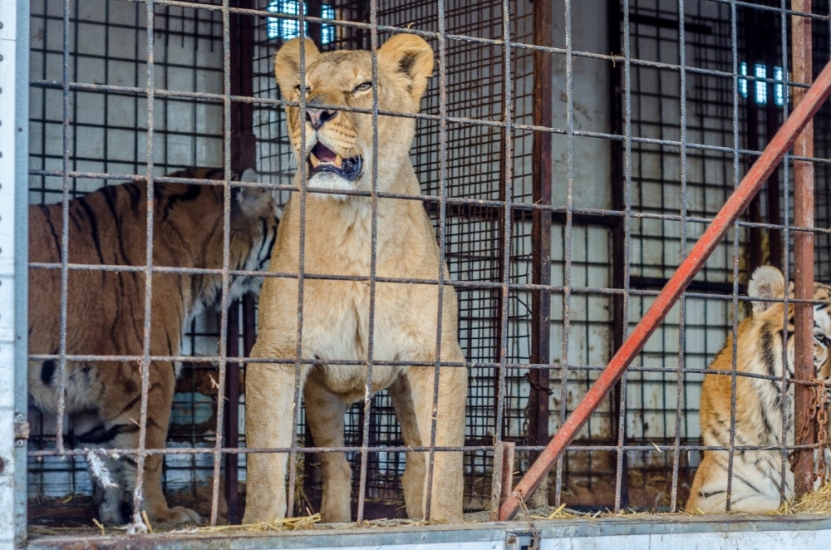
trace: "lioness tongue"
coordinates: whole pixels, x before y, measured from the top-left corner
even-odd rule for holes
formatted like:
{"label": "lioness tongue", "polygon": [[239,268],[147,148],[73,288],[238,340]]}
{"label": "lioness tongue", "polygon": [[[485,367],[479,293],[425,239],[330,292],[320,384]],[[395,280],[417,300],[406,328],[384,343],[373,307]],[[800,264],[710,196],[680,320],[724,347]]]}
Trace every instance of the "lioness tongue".
{"label": "lioness tongue", "polygon": [[325,162],[334,162],[338,155],[333,151],[324,146],[322,143],[318,143],[312,150],[314,154],[320,161]]}

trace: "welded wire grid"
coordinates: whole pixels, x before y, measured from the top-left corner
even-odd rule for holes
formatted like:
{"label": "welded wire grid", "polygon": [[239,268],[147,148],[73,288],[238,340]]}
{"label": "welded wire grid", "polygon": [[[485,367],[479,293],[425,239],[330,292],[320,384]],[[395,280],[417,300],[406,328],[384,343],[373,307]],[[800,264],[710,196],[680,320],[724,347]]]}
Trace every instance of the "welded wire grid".
{"label": "welded wire grid", "polygon": [[[144,94],[135,92],[147,88],[147,19],[145,5],[122,2],[70,2],[66,7],[58,2],[32,2],[30,153],[30,202],[44,204],[62,200],[64,161],[68,172],[88,172],[90,177],[66,177],[72,199],[105,185],[122,183],[126,177],[145,174],[147,149],[147,101]],[[219,12],[156,5],[153,21],[156,29],[154,75],[158,88],[172,91],[222,93],[222,21]],[[154,174],[159,175],[190,166],[211,166],[222,156],[223,142],[221,105],[185,98],[156,98],[154,112]],[[62,458],[45,456],[30,461],[29,492],[32,518],[78,518],[79,510],[89,510],[90,481],[83,457]],[[206,445],[215,430],[213,392],[207,380],[214,367],[201,363],[185,364],[174,402],[168,444],[175,447]],[[167,456],[165,486],[167,493],[180,493],[183,500],[195,500],[194,488],[209,476],[211,465],[206,456]],[[182,352],[215,355],[218,323],[210,314],[193,322],[186,336]],[[43,415],[30,410],[31,433],[30,449],[46,450],[54,446],[54,426],[43,426]],[[69,90],[66,113],[60,85],[65,58],[69,86],[88,84],[130,87],[132,93],[112,93],[105,90]],[[68,136],[65,144],[61,138],[66,114]],[[69,439],[74,437],[72,422],[67,425]],[[64,26],[69,32],[64,43]],[[88,522],[89,514],[79,516]]]}
{"label": "welded wire grid", "polygon": [[[539,49],[554,60],[553,128],[533,128],[533,11],[531,2],[353,2],[311,3],[265,0],[245,4],[172,2],[69,2],[32,2],[33,42],[31,202],[63,201],[129,175],[153,178],[181,166],[231,162],[231,109],[239,102],[253,102],[258,170],[285,202],[295,169],[272,71],[272,54],[284,40],[307,31],[323,48],[377,48],[393,31],[421,34],[435,47],[437,66],[418,121],[418,135],[412,151],[425,202],[459,296],[459,339],[471,367],[465,447],[465,507],[469,511],[488,507],[494,440],[517,441],[524,472],[531,452],[545,443],[528,433],[528,365],[535,336],[531,332],[532,277],[532,212],[549,209],[532,201],[533,141],[542,131],[553,131],[554,164],[551,265],[550,355],[540,366],[550,373],[550,434],[565,419],[684,255],[788,112],[790,12],[784,3],[626,1],[605,3],[610,30],[605,45],[580,4],[555,2],[554,48]],[[594,508],[676,509],[684,504],[700,453],[697,411],[703,371],[738,323],[747,275],[760,263],[792,265],[791,160],[786,160],[778,175],[779,194],[767,188],[742,225],[719,247],[681,304],[655,334],[617,392],[591,420],[554,473],[547,501]],[[197,492],[211,474],[218,481],[221,454],[233,450],[208,432],[221,433],[224,402],[228,316],[199,321],[188,333],[183,355],[200,352],[191,377],[180,382],[173,416],[184,419],[170,430],[166,464],[167,491],[185,488],[217,507],[220,491]],[[356,507],[364,519],[400,508],[404,450],[388,397],[384,393],[349,410],[345,443],[353,467]],[[90,492],[79,454],[46,427],[30,443],[30,497],[40,501]],[[254,19],[253,98],[230,99],[230,61],[226,55],[232,12]],[[293,501],[296,513],[319,500],[319,478],[298,407],[298,433],[291,451],[290,483],[302,483],[306,498]],[[815,70],[829,57],[828,7],[815,6]],[[816,117],[816,158],[827,158],[828,107]],[[817,232],[816,278],[828,277],[827,232]],[[829,225],[828,185],[817,185],[817,227]],[[749,22],[776,30],[762,52],[747,32]],[[200,382],[218,369],[220,387],[211,395]],[[67,354],[63,342],[57,357],[62,385]],[[226,215],[225,258],[221,272],[227,290],[228,219]],[[827,163],[816,163],[817,181],[827,181]],[[592,99],[587,90],[605,85],[609,95]],[[148,246],[146,273],[152,272],[152,246]],[[147,335],[142,363],[151,359]]]}

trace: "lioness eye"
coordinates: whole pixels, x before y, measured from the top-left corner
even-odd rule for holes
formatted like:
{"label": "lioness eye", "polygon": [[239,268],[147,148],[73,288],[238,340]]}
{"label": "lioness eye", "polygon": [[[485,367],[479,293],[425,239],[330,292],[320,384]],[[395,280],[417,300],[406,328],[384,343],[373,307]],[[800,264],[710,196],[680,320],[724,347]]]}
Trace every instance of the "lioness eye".
{"label": "lioness eye", "polygon": [[295,86],[295,90],[299,92],[306,93],[308,92],[308,88],[299,84]]}
{"label": "lioness eye", "polygon": [[372,82],[365,82],[360,84],[353,89],[353,93],[358,92],[369,90],[372,86]]}

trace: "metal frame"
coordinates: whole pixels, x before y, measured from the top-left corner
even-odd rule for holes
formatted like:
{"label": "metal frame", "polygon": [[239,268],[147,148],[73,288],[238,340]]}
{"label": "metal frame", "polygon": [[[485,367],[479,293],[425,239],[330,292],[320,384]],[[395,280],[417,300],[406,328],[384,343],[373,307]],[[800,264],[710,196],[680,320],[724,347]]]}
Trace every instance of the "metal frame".
{"label": "metal frame", "polygon": [[28,95],[25,91],[29,77],[29,16],[26,2],[3,0],[0,4],[0,93],[3,99],[0,103],[0,173],[5,174],[0,180],[0,362],[3,366],[5,382],[0,392],[0,481],[2,488],[3,518],[0,522],[0,546],[9,547],[19,544],[26,537],[26,440],[28,428],[25,418],[27,405],[26,382],[27,327],[28,249],[27,241],[28,217],[27,185],[28,157]]}
{"label": "metal frame", "polygon": [[[393,548],[397,550],[416,549],[509,550],[536,549],[545,550],[589,549],[601,547],[640,548],[660,541],[662,548],[682,550],[705,547],[715,550],[729,550],[738,546],[765,547],[773,541],[796,545],[807,550],[823,550],[831,530],[831,520],[807,516],[789,518],[733,516],[729,520],[674,516],[671,522],[634,519],[524,521],[478,524],[474,526],[450,526],[432,525],[409,527],[394,527],[370,531],[347,529],[284,532],[277,535],[257,535],[249,534],[233,537],[218,535],[147,535],[145,541],[158,549],[240,548],[353,549],[372,547]],[[135,543],[137,539],[123,536],[90,536],[83,540],[101,549],[118,548]],[[32,541],[28,547],[34,550],[45,550],[79,542],[76,537],[56,537]]]}
{"label": "metal frame", "polygon": [[[474,216],[499,220],[501,263],[497,281],[447,281],[441,273],[436,280],[371,277],[324,277],[301,273],[299,280],[318,278],[362,281],[374,288],[377,283],[448,284],[458,289],[488,290],[499,294],[499,358],[473,365],[498,373],[495,443],[438,449],[432,444],[417,449],[433,453],[452,450],[490,453],[510,444],[503,435],[508,378],[520,369],[527,370],[530,389],[529,439],[516,447],[516,451],[539,454],[543,459],[534,465],[502,505],[502,519],[512,518],[537,486],[548,479],[548,473],[565,451],[608,451],[616,455],[615,508],[616,512],[626,505],[626,452],[656,449],[673,453],[671,509],[678,509],[676,501],[681,450],[702,450],[704,446],[681,443],[680,421],[682,375],[693,371],[684,367],[684,306],[686,298],[705,298],[732,302],[734,312],[738,311],[738,229],[733,244],[735,258],[733,283],[699,284],[685,291],[708,254],[731,227],[783,232],[785,237],[784,263],[789,264],[789,236],[796,240],[797,298],[784,301],[810,313],[810,293],[806,293],[813,279],[812,237],[814,233],[831,234],[831,230],[813,228],[813,204],[810,196],[798,196],[795,205],[796,221],[792,225],[786,216],[783,225],[759,218],[733,223],[831,92],[831,69],[826,68],[814,87],[804,92],[805,97],[738,187],[735,195],[717,216],[690,216],[684,202],[679,214],[633,212],[631,166],[619,159],[631,160],[632,144],[657,145],[680,149],[682,194],[687,193],[686,155],[702,151],[733,155],[737,183],[741,157],[755,157],[759,153],[750,145],[747,149],[739,148],[738,107],[734,110],[734,143],[732,147],[694,143],[687,138],[686,79],[698,74],[732,79],[734,107],[738,106],[736,44],[733,43],[733,72],[688,66],[684,46],[685,19],[683,2],[679,3],[680,63],[633,59],[626,33],[621,54],[609,55],[575,49],[571,42],[572,2],[566,1],[566,48],[554,47],[550,31],[551,2],[535,0],[534,45],[517,42],[511,38],[510,0],[502,0],[501,39],[449,34],[444,32],[445,1],[438,0],[439,30],[435,32],[377,24],[378,2],[371,0],[368,23],[323,20],[318,2],[310,12],[319,16],[286,16],[304,22],[331,24],[368,33],[373,53],[379,47],[379,33],[406,32],[438,41],[436,54],[441,99],[447,96],[447,49],[458,42],[502,49],[503,77],[501,120],[482,120],[469,116],[453,116],[441,100],[438,114],[422,113],[411,117],[439,127],[439,184],[437,194],[401,195],[374,191],[337,193],[367,196],[375,203],[380,198],[398,198],[425,202],[431,212],[437,213],[442,258],[447,254],[447,219],[452,216]],[[26,174],[63,178],[63,203],[66,212],[72,178],[148,180],[149,190],[157,183],[175,181],[225,187],[225,240],[223,269],[184,269],[152,266],[152,245],[147,248],[146,266],[134,267],[69,264],[30,264],[29,269],[61,269],[63,277],[62,316],[66,317],[66,280],[71,269],[144,273],[148,282],[145,302],[145,343],[142,355],[112,356],[73,355],[66,352],[65,340],[58,354],[31,356],[32,359],[59,361],[61,385],[64,385],[66,361],[141,360],[146,374],[150,360],[207,362],[219,360],[219,396],[228,395],[228,402],[217,400],[217,433],[224,433],[210,449],[143,449],[147,410],[147,375],[143,378],[142,443],[138,452],[139,472],[145,457],[154,454],[209,455],[214,458],[211,522],[216,521],[221,463],[236,473],[238,455],[252,452],[288,452],[291,458],[291,477],[294,480],[298,454],[344,450],[359,453],[361,466],[358,485],[364,490],[368,482],[367,474],[370,453],[414,450],[404,446],[375,445],[370,442],[370,400],[364,401],[360,445],[340,449],[303,447],[293,438],[290,449],[242,449],[237,446],[238,433],[234,433],[236,407],[239,398],[239,366],[261,362],[246,358],[247,349],[239,349],[239,306],[229,308],[224,300],[220,319],[220,351],[217,357],[156,356],[149,352],[150,273],[190,273],[222,275],[225,296],[231,275],[294,277],[292,274],[265,274],[228,269],[230,189],[233,187],[262,187],[284,192],[297,192],[293,185],[178,179],[153,175],[154,98],[181,98],[221,104],[225,118],[223,162],[229,180],[232,161],[242,163],[253,157],[253,130],[249,123],[254,106],[278,109],[290,102],[253,97],[248,50],[252,45],[234,22],[250,20],[253,16],[273,16],[270,12],[253,9],[250,2],[225,0],[220,6],[178,0],[144,0],[148,19],[147,87],[71,82],[68,76],[68,47],[64,41],[64,77],[62,81],[38,80],[30,84],[42,88],[63,90],[64,123],[63,169],[26,170],[26,132],[17,133],[16,161],[16,412],[25,411]],[[676,372],[679,416],[676,417],[673,445],[633,444],[626,438],[626,386],[621,385],[613,399],[613,417],[619,419],[609,445],[568,445],[600,401],[621,377],[646,340],[677,298],[682,304],[680,347]],[[69,95],[77,90],[147,98],[147,176],[92,172],[68,169]],[[230,46],[223,53],[223,94],[154,89],[153,72],[153,6],[179,6],[221,12],[223,41]],[[567,384],[570,373],[596,373],[602,370],[602,366],[569,364],[569,301],[576,295],[605,296],[614,299],[614,349],[618,352],[589,393],[567,421]],[[448,125],[483,126],[499,132],[502,151],[499,198],[454,197],[447,190]],[[682,85],[680,139],[648,138],[632,134],[630,70],[634,67],[678,71]],[[628,273],[632,223],[645,219],[680,223],[682,253],[687,258],[660,294],[652,289],[662,287],[663,280],[640,277],[638,280]],[[615,126],[608,133],[575,128],[574,64],[582,59],[613,63],[613,72],[624,75],[623,102],[612,99]],[[572,142],[576,138],[595,138],[610,142],[619,158],[613,153],[614,199],[611,208],[580,208],[573,201],[574,169]],[[572,238],[575,225],[588,224],[611,227],[615,266],[623,264],[609,288],[572,285]],[[510,299],[512,293],[527,292],[532,297],[533,324],[530,363],[510,361],[508,349]],[[513,62],[518,54],[531,54],[534,58],[535,100],[538,102],[532,125],[515,121]],[[534,168],[531,203],[514,197],[514,158],[516,131],[533,132],[534,158],[540,164]],[[514,228],[529,218],[533,223],[533,278],[530,284],[512,280],[511,263]],[[551,138],[564,135],[569,141],[566,205],[551,204]],[[565,128],[553,128],[551,102],[552,60],[555,55],[565,57],[567,123]],[[537,312],[549,311],[552,295],[561,295],[564,303],[564,336],[561,363],[551,362],[550,320]],[[564,284],[552,286],[550,257],[552,224],[563,224],[565,237]],[[787,159],[793,163],[798,192],[808,190],[812,176],[803,167],[816,164],[831,166],[831,160],[814,158],[809,146],[798,149]],[[341,535],[281,535],[278,539],[240,538],[245,544],[316,545],[338,546],[329,538]],[[751,520],[724,529],[747,529],[762,525],[765,529],[829,529],[826,521]],[[560,428],[548,447],[542,447],[548,436],[550,375],[560,376]],[[644,319],[628,338],[628,300],[632,297],[658,297]],[[502,541],[515,526],[496,525],[466,530],[464,542]],[[794,73],[793,81],[784,83],[803,93],[810,81],[810,39],[799,51],[807,55],[808,66]],[[542,526],[543,538],[562,535],[566,529],[583,533],[596,526],[578,522]],[[25,60],[29,48],[17,43],[17,90],[25,89],[29,79]],[[758,5],[782,16],[798,14],[801,26],[822,18],[810,12],[810,2],[795,11]],[[65,450],[60,433],[57,437],[57,450],[29,452],[29,456],[83,456],[84,450]],[[686,254],[689,226],[707,225],[707,230],[689,254]],[[193,539],[153,537],[148,540],[164,544],[204,544],[206,537],[196,536]],[[238,516],[233,475],[225,488],[232,518]],[[371,377],[372,365],[405,365],[371,357],[367,361],[343,361],[344,364],[367,365]],[[376,538],[388,537],[391,544],[412,544],[414,535],[383,533]],[[810,364],[810,340],[799,337],[797,345],[804,353],[797,363]],[[707,520],[685,522],[685,530],[712,529],[715,523]],[[378,118],[381,115],[404,116],[379,110],[377,96],[371,110],[352,109]],[[563,461],[556,474],[556,502],[559,504],[563,484]],[[367,504],[362,490],[358,501],[358,520],[366,519]],[[65,215],[62,231],[63,252],[67,254],[69,216]],[[420,366],[465,368],[468,365],[433,361]],[[17,119],[24,118],[26,93],[17,98]],[[622,11],[612,2],[628,29],[630,14],[626,0]],[[501,483],[497,494],[504,494],[506,475],[494,475],[494,488]],[[735,1],[718,0],[734,10],[731,30],[736,39]],[[249,301],[242,307],[247,321],[253,322],[253,303]],[[418,533],[457,533],[452,529],[418,528]],[[629,372],[667,372],[656,367],[630,367]],[[246,325],[243,347],[248,349],[254,329]],[[315,360],[291,359],[284,362],[298,368]],[[672,528],[664,524],[644,530],[663,534]],[[148,244],[152,243],[152,209],[148,209]],[[348,535],[355,545],[365,544],[364,535]],[[797,443],[796,448],[807,451],[813,443],[810,439]],[[57,545],[62,539],[39,541],[35,546]],[[102,545],[124,542],[120,538],[100,539]],[[19,537],[25,536],[25,521],[18,525]],[[795,381],[798,396],[807,383]],[[309,192],[304,182],[299,192],[304,199]],[[810,468],[810,460],[804,461],[801,472],[805,474]],[[618,529],[638,531],[631,523]],[[15,469],[16,475],[25,477],[25,468]],[[26,19],[26,10],[17,14],[20,21]],[[17,450],[17,458],[26,461],[23,451]],[[19,120],[17,126],[26,127],[26,120]],[[64,28],[68,25],[68,15],[64,17]],[[0,216],[0,228],[7,217]],[[305,100],[298,104],[303,113]],[[529,524],[529,533],[538,527]],[[788,38],[783,27],[783,42]]]}

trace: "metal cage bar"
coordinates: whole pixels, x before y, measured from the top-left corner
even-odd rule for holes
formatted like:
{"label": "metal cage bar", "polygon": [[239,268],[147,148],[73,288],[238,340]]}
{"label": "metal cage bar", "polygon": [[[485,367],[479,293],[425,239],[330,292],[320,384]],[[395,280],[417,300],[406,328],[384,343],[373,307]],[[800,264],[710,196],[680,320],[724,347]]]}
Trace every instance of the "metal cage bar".
{"label": "metal cage bar", "polygon": [[[288,516],[305,515],[320,505],[319,457],[344,451],[353,468],[353,512],[358,522],[403,514],[400,478],[406,452],[424,452],[428,459],[427,512],[429,517],[435,457],[447,452],[464,452],[465,511],[487,510],[492,492],[505,520],[522,508],[635,509],[679,510],[701,451],[725,450],[732,462],[741,451],[768,449],[736,440],[737,387],[745,377],[795,387],[798,435],[812,384],[811,343],[801,322],[797,342],[805,372],[795,377],[741,373],[733,354],[730,440],[727,445],[699,445],[695,423],[702,378],[722,372],[707,365],[725,335],[736,350],[749,273],[764,263],[796,268],[798,292],[783,305],[811,313],[813,276],[829,276],[822,247],[831,230],[815,226],[813,216],[827,216],[828,200],[818,186],[815,203],[801,198],[813,176],[824,178],[831,164],[821,129],[829,118],[824,111],[817,116],[816,148],[798,147],[779,170],[775,164],[829,92],[810,87],[812,59],[819,66],[828,61],[825,16],[808,3],[715,1],[708,10],[689,0],[670,5],[656,0],[594,1],[607,9],[606,45],[588,41],[584,3],[516,0],[478,3],[387,0],[293,0],[296,14],[272,0],[140,0],[126,3],[136,16],[125,22],[107,5],[102,21],[86,21],[81,0],[63,0],[59,9],[34,10],[30,18],[59,39],[35,37],[33,73],[27,77],[33,100],[30,201],[62,203],[61,262],[29,262],[27,270],[60,272],[61,346],[27,359],[55,363],[61,418],[67,405],[68,363],[138,362],[143,370],[138,448],[106,448],[100,456],[134,455],[139,466],[132,529],[143,530],[141,482],[147,460],[167,461],[168,489],[178,483],[207,506],[211,524],[241,521],[247,455],[276,452],[288,456]],[[369,50],[378,84],[377,51],[392,33],[424,37],[434,48],[436,67],[419,115],[381,110],[375,85],[371,109],[341,108],[372,117],[374,147],[379,143],[379,117],[412,117],[420,131],[410,152],[422,186],[416,196],[379,191],[377,158],[367,168],[373,181],[370,191],[335,191],[288,183],[294,168],[283,107],[298,106],[302,120],[308,105],[281,98],[272,77],[272,54],[291,34],[312,36],[323,51],[359,47]],[[438,420],[420,447],[405,446],[388,393],[368,394],[346,413],[347,434],[342,447],[316,447],[305,419],[299,381],[318,360],[303,356],[303,286],[322,280],[358,282],[369,286],[369,357],[337,362],[367,368],[368,387],[378,366],[433,368],[433,407],[438,407],[439,368],[468,368],[470,375],[465,443],[456,447],[437,446]],[[267,189],[282,200],[296,192],[304,221],[307,203],[328,192],[366,199],[372,204],[372,265],[368,276],[307,274],[303,254],[297,274],[236,269],[230,256],[232,191]],[[69,279],[88,272],[145,277],[142,352],[119,355],[75,353],[67,343]],[[70,200],[116,180],[148,183],[144,265],[102,265],[69,258]],[[222,265],[190,268],[153,265],[153,190],[167,184],[214,185],[223,196]],[[416,363],[385,359],[374,354],[375,292],[379,284],[435,285],[439,298],[435,360]],[[423,279],[377,275],[377,205],[389,199],[422,201],[433,223],[440,256],[450,273]],[[153,277],[186,275],[222,278],[218,316],[190,324],[185,349],[165,355],[151,349]],[[240,426],[245,370],[267,362],[283,365],[295,373],[292,444],[284,448],[248,446]],[[298,283],[296,356],[278,361],[247,358],[256,337],[256,305],[251,295],[229,304],[229,284],[234,277],[295,279]],[[193,418],[167,439],[176,447],[147,448],[151,365],[186,362],[175,401]],[[72,447],[73,432],[60,421],[53,437],[39,425],[28,452],[35,496],[49,493],[51,460],[63,459],[72,490],[84,485],[81,460],[90,450]],[[222,163],[223,179],[178,178],[161,173],[181,163],[174,150],[178,139],[194,152],[212,139],[207,159]],[[441,356],[442,294],[449,285],[459,294],[459,335],[468,362],[450,362]],[[793,450],[804,458],[797,495],[807,490],[814,440],[789,442],[782,426],[780,498],[786,499],[787,457]],[[133,133],[129,160],[106,138],[99,154],[81,143],[97,131]],[[210,108],[211,131],[168,123],[186,111],[195,117]],[[109,45],[117,34],[135,34],[135,52],[121,51]],[[233,172],[258,164],[261,182],[235,182]],[[134,122],[114,120],[118,98],[129,99]],[[82,32],[102,31],[106,48],[89,51]],[[175,40],[206,53],[185,59],[170,52]],[[788,112],[788,96],[804,97],[775,138],[773,131]],[[662,477],[664,496],[651,502],[644,488]],[[104,122],[84,118],[95,101],[103,102]],[[121,63],[134,65],[134,80],[113,77]],[[736,185],[731,212],[714,212]],[[796,201],[789,201],[790,162],[794,167]],[[608,164],[608,184],[590,188]],[[513,492],[508,491],[514,472],[526,475]],[[200,404],[208,407],[207,420],[195,425]],[[754,25],[766,28],[765,40],[750,35]],[[180,72],[193,80],[186,87],[175,80]],[[92,77],[91,67],[105,67],[102,78]],[[16,260],[25,262],[25,245],[19,245]],[[732,227],[730,242],[715,246]],[[828,85],[828,68],[816,82]],[[715,247],[717,260],[703,265]],[[626,368],[638,353],[644,361]]]}

